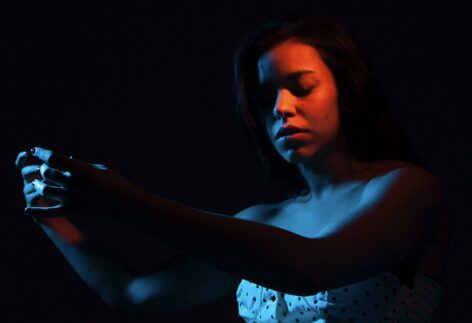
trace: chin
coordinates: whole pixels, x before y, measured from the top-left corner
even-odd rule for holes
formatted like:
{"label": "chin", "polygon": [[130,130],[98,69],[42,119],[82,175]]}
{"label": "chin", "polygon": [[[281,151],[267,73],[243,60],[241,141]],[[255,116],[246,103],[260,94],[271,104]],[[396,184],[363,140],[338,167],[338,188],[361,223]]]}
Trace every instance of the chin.
{"label": "chin", "polygon": [[295,164],[304,163],[312,159],[316,156],[316,151],[309,151],[306,149],[297,148],[299,149],[292,149],[285,151],[282,155],[285,160],[290,163]]}

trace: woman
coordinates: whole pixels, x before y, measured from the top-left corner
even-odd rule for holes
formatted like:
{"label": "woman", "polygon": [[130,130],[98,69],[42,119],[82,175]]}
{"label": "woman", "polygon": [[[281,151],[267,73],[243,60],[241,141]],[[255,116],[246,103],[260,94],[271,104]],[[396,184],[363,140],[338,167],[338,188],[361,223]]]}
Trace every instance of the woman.
{"label": "woman", "polygon": [[[17,161],[25,180],[26,213],[32,216],[56,245],[83,280],[108,303],[127,313],[171,311],[210,301],[237,289],[239,315],[249,322],[379,322],[419,322],[430,321],[442,293],[444,253],[447,245],[447,227],[441,207],[441,189],[437,179],[416,160],[406,138],[391,116],[379,87],[352,37],[334,20],[322,17],[304,17],[267,26],[251,35],[241,47],[236,58],[236,76],[241,116],[269,171],[293,189],[294,195],[279,203],[256,205],[241,211],[233,217],[195,209],[163,198],[137,187],[104,166],[88,164],[39,147],[19,154]],[[137,277],[93,244],[67,218],[80,217],[126,222],[137,227],[179,252],[183,256],[150,275]]]}

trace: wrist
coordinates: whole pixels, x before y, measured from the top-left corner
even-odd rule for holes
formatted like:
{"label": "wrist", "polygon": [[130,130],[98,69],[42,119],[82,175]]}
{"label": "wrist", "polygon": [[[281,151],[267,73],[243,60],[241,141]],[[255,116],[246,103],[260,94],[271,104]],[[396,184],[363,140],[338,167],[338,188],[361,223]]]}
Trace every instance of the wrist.
{"label": "wrist", "polygon": [[61,238],[68,243],[76,245],[84,243],[87,241],[87,237],[74,225],[70,221],[65,218],[61,218],[34,218],[35,222],[39,224],[43,229],[47,229],[52,230]]}

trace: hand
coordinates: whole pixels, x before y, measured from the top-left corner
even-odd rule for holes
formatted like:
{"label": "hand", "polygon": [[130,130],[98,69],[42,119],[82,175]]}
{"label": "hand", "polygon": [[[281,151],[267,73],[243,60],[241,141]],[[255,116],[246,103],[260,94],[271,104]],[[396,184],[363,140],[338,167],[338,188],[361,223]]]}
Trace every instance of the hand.
{"label": "hand", "polygon": [[32,181],[35,179],[43,180],[40,170],[41,163],[37,159],[32,156],[30,152],[26,151],[21,151],[18,155],[15,162],[16,166],[20,168],[23,179],[24,184],[23,191],[26,203],[26,207],[38,206],[42,207],[53,206],[58,204],[56,201],[47,199],[40,195],[33,186]]}
{"label": "hand", "polygon": [[117,218],[133,210],[137,197],[144,192],[112,170],[103,165],[91,164],[75,159],[69,158],[59,153],[44,148],[36,147],[31,150],[31,156],[42,162],[39,170],[43,179],[34,179],[31,183],[38,195],[51,200],[56,201],[57,205],[47,207],[27,205],[25,213],[37,217],[71,217],[76,216],[98,218]]}

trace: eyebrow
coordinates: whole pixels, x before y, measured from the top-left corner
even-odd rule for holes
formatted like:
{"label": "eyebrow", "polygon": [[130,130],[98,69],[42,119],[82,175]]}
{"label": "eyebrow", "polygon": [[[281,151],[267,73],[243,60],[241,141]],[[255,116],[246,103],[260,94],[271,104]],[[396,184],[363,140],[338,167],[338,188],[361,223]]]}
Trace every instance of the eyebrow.
{"label": "eyebrow", "polygon": [[[291,73],[285,76],[284,75],[284,79],[292,80],[297,78],[303,75],[308,74],[316,74],[316,71],[310,70],[298,70],[296,71]],[[260,82],[257,84],[261,85],[265,85],[271,83],[267,81],[263,81],[265,82]]]}
{"label": "eyebrow", "polygon": [[317,73],[315,72],[317,71],[309,70],[298,70],[294,72],[289,74],[289,76],[294,75],[311,74]]}

